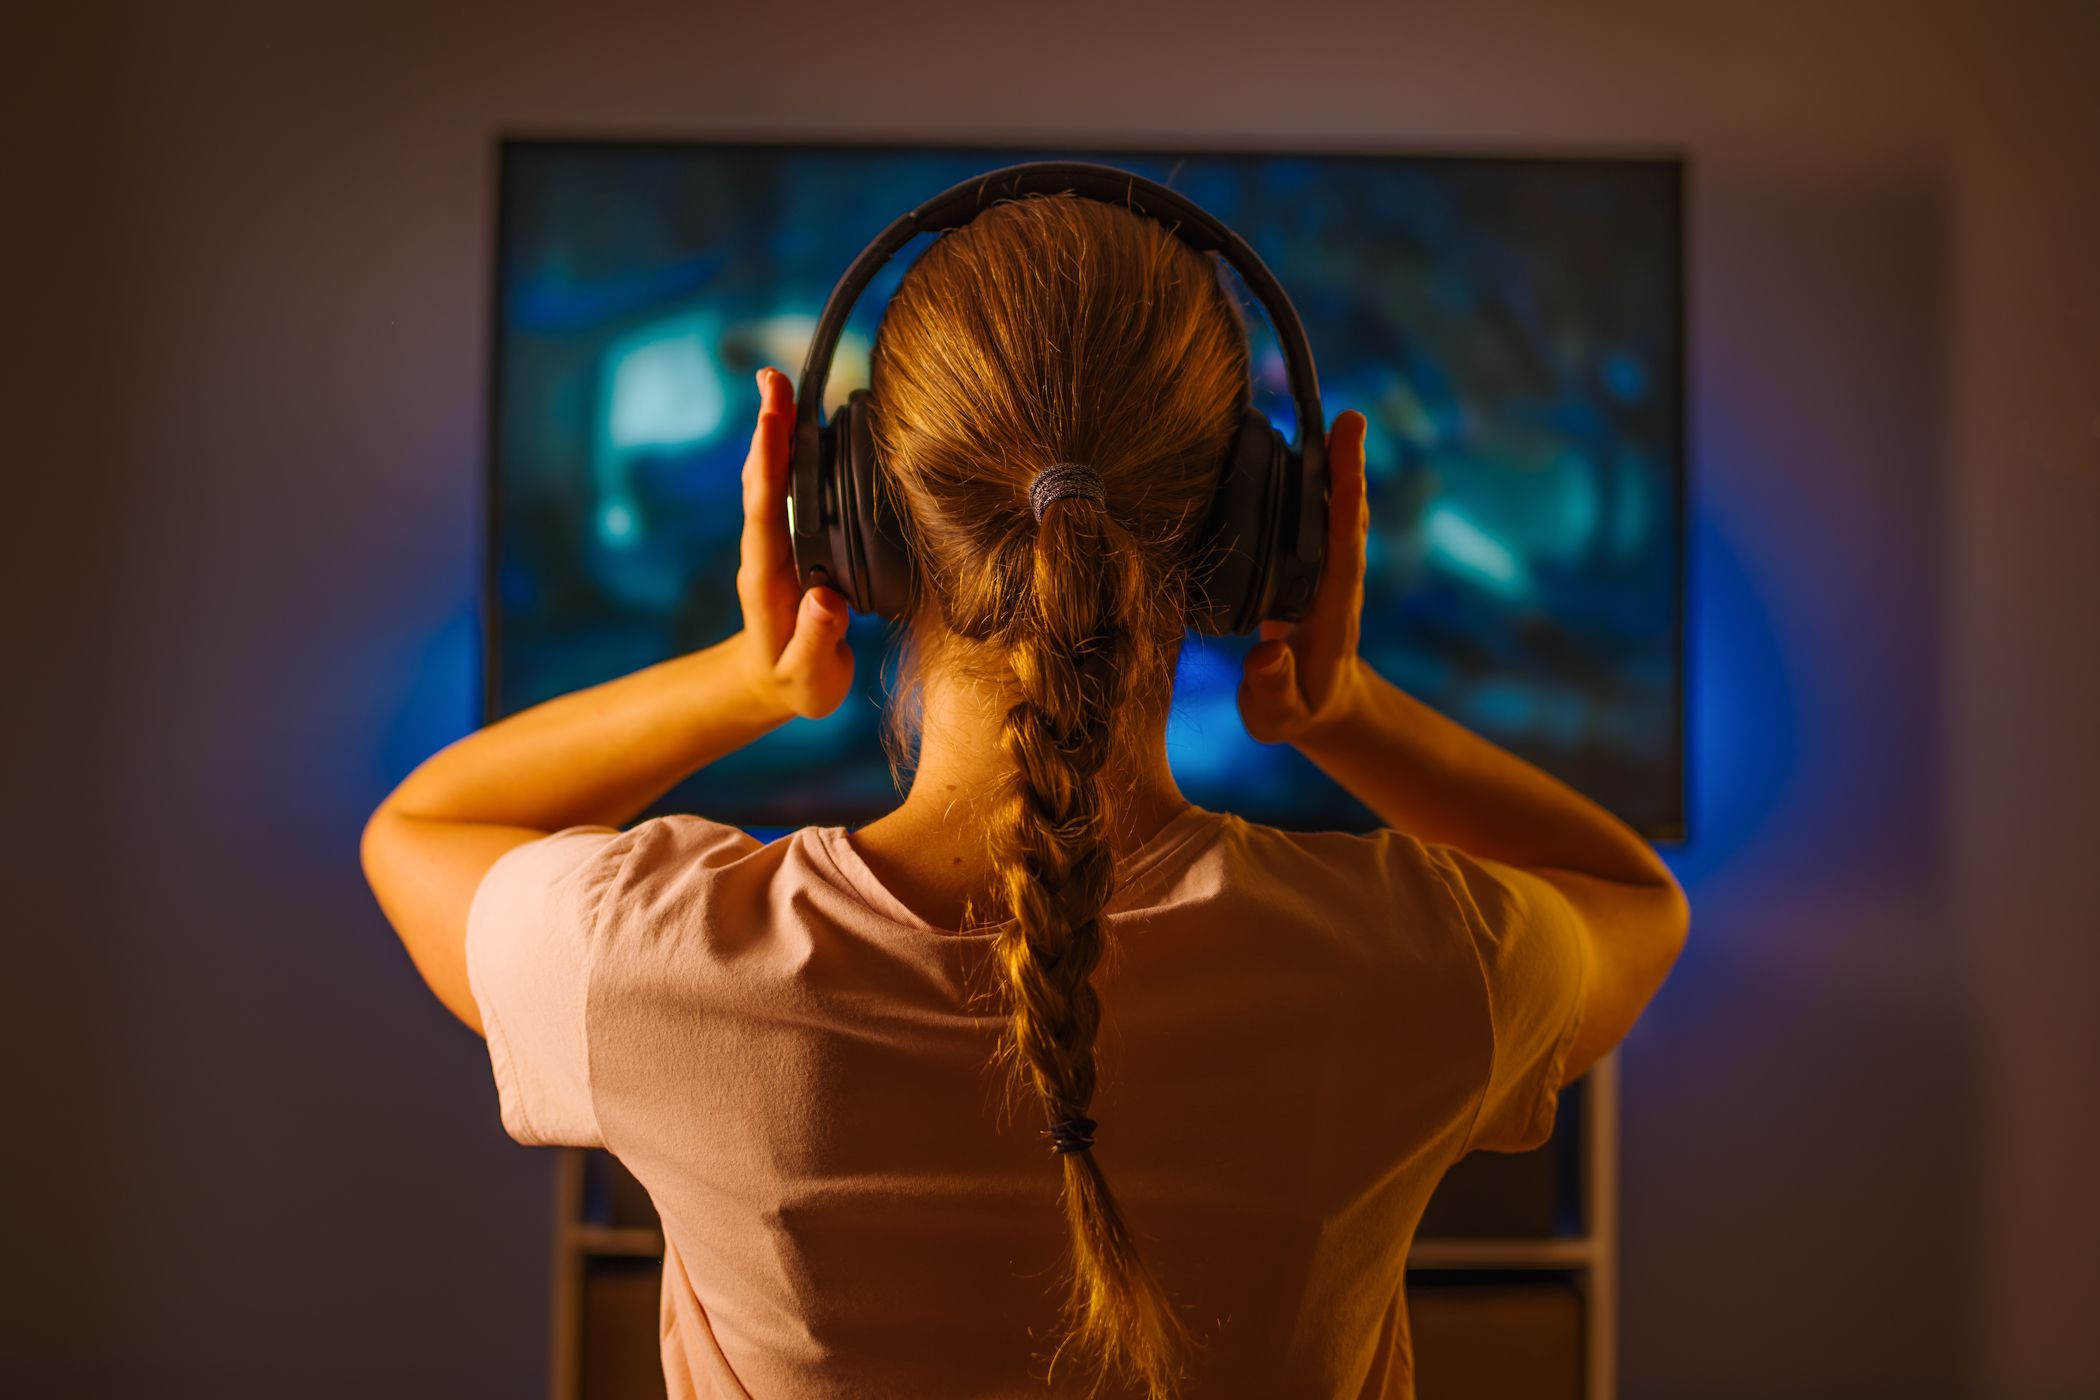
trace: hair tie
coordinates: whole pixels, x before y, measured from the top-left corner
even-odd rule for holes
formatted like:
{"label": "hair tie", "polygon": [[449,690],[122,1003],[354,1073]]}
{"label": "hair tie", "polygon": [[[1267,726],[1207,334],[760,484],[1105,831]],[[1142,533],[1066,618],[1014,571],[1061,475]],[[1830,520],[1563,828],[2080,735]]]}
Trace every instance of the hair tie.
{"label": "hair tie", "polygon": [[1074,462],[1060,462],[1038,471],[1031,481],[1029,489],[1030,504],[1035,520],[1040,522],[1047,503],[1068,496],[1083,495],[1098,503],[1106,504],[1103,480],[1091,466]]}
{"label": "hair tie", "polygon": [[1095,1119],[1082,1115],[1078,1115],[1051,1123],[1049,1128],[1039,1131],[1052,1139],[1052,1151],[1059,1154],[1090,1149],[1093,1142],[1092,1134],[1097,1126]]}

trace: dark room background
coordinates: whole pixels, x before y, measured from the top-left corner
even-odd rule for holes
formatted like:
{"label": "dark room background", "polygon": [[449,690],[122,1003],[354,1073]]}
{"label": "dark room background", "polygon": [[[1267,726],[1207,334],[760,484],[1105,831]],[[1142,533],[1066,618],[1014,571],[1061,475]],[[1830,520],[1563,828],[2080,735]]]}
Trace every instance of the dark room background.
{"label": "dark room background", "polygon": [[79,5],[15,20],[7,97],[9,599],[13,613],[8,928],[27,956],[11,975],[5,1391],[73,1395],[529,1396],[544,1384],[549,1162],[503,1136],[484,1048],[425,989],[362,884],[356,844],[364,817],[413,764],[472,726],[494,147],[496,133],[987,140],[1683,152],[1688,161],[1691,831],[1667,856],[1695,908],[1688,952],[1623,1050],[1623,1377],[1629,1398],[2100,1395],[2100,1222],[2093,793],[2100,792],[2100,194],[2100,8],[2087,4],[1096,5],[677,6],[610,0],[595,6],[336,4]]}

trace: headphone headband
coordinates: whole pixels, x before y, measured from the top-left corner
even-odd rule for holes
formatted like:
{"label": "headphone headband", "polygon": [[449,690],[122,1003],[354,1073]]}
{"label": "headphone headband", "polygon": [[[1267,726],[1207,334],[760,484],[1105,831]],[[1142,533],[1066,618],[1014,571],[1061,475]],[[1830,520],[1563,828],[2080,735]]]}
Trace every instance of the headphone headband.
{"label": "headphone headband", "polygon": [[1242,400],[1238,427],[1223,457],[1208,516],[1192,536],[1190,559],[1198,585],[1190,610],[1191,625],[1211,634],[1245,633],[1267,618],[1298,620],[1313,598],[1324,558],[1327,484],[1325,425],[1309,343],[1294,306],[1268,268],[1239,235],[1184,196],[1125,170],[1091,162],[1049,161],[1009,166],[963,181],[892,221],[850,264],[829,297],[812,336],[798,387],[788,514],[798,576],[805,587],[829,584],[859,611],[896,619],[908,613],[917,578],[897,509],[886,500],[873,432],[870,390],[855,389],[830,423],[823,421],[824,387],[848,313],[880,268],[917,234],[963,227],[995,202],[1037,193],[1069,193],[1124,207],[1153,220],[1198,252],[1214,252],[1233,265],[1266,310],[1286,362],[1296,413],[1296,442],[1287,444],[1252,401],[1250,381]]}
{"label": "headphone headband", "polygon": [[1236,269],[1268,313],[1286,363],[1297,422],[1294,451],[1304,448],[1306,423],[1324,426],[1316,372],[1306,334],[1288,295],[1254,250],[1239,234],[1180,193],[1131,172],[1095,161],[1036,161],[1005,167],[959,182],[894,220],[853,260],[833,290],[811,339],[798,388],[797,421],[817,422],[831,362],[851,308],[882,266],[919,233],[946,231],[967,224],[992,203],[1033,193],[1074,193],[1113,204],[1123,204],[1170,227],[1177,237],[1198,251],[1217,252]]}

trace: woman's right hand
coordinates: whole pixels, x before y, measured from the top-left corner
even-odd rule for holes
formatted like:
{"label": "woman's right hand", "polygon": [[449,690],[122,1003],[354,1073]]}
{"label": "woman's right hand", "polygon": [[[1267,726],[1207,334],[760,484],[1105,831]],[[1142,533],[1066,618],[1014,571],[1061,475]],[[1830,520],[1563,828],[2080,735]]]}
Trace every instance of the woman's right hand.
{"label": "woman's right hand", "polygon": [[1337,415],[1326,439],[1329,470],[1327,546],[1320,580],[1306,616],[1296,623],[1268,620],[1259,623],[1262,640],[1247,653],[1237,700],[1247,732],[1262,743],[1305,742],[1349,711],[1363,680],[1357,652],[1364,595],[1365,549],[1369,521],[1364,468],[1365,415],[1353,409]]}

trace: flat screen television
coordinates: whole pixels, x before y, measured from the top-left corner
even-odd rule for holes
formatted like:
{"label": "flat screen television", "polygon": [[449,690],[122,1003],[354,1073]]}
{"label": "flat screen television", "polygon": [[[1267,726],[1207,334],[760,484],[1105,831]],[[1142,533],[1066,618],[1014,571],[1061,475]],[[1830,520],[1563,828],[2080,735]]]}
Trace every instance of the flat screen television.
{"label": "flat screen television", "polygon": [[[1371,518],[1362,653],[1392,683],[1569,783],[1654,840],[1684,838],[1684,414],[1681,160],[1546,156],[508,139],[498,142],[483,710],[489,720],[721,639],[741,625],[734,584],[741,515],[739,476],[757,410],[756,368],[771,363],[796,376],[821,307],[851,260],[896,214],[970,176],[1028,159],[1082,159],[1118,165],[1178,190],[1237,229],[1282,282],[1307,328],[1329,422],[1345,407],[1365,412]],[[797,720],[682,782],[650,811],[697,811],[768,837],[804,824],[858,825],[900,800],[878,737],[894,624],[863,616],[852,623],[857,693],[824,721]],[[1376,817],[1288,745],[1264,746],[1245,734],[1234,705],[1241,657],[1256,638],[1188,635],[1166,740],[1175,777],[1190,800],[1288,829],[1371,831]],[[929,236],[892,258],[854,308],[826,389],[826,415],[867,379],[869,350],[886,301]],[[1298,429],[1271,325],[1234,274],[1251,326],[1255,400],[1289,439]]]}

